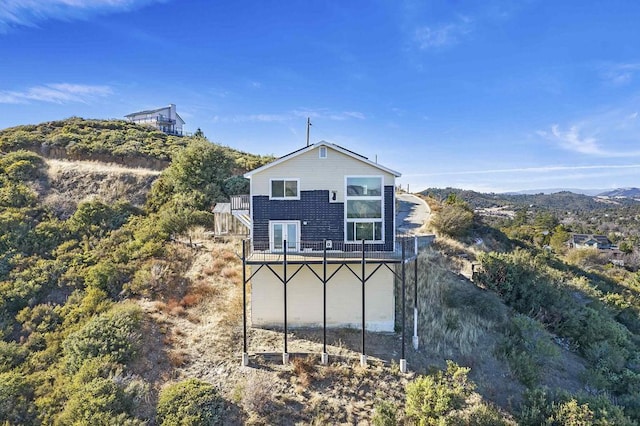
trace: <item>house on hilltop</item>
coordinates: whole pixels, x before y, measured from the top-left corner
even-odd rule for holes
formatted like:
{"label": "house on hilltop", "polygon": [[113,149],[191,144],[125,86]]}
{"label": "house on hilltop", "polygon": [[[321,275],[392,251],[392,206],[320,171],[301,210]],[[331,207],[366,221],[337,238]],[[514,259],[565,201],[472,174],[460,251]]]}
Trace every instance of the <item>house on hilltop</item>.
{"label": "house on hilltop", "polygon": [[170,104],[169,106],[150,110],[146,110],[132,113],[125,116],[129,121],[153,127],[162,132],[171,135],[183,136],[183,126],[185,123],[183,119],[176,113],[176,104]]}
{"label": "house on hilltop", "polygon": [[394,281],[397,276],[395,266],[411,256],[405,252],[395,230],[395,181],[399,173],[340,146],[323,141],[293,152],[243,175],[250,180],[250,194],[231,197],[231,212],[250,228],[250,244],[244,248],[243,260],[250,269],[251,291],[251,324],[258,327],[279,327],[284,325],[286,354],[286,327],[322,326],[326,327],[357,327],[363,329],[363,357],[364,353],[364,330],[393,332],[395,321]]}

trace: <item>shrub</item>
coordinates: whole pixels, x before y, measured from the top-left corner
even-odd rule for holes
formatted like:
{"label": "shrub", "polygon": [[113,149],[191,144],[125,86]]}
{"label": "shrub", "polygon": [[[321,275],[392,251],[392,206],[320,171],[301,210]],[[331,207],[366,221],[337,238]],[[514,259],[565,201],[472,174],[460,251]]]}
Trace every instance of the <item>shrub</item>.
{"label": "shrub", "polygon": [[157,417],[158,424],[165,426],[213,425],[222,423],[224,404],[213,385],[196,379],[188,379],[188,380],[167,386],[161,392],[158,400]]}
{"label": "shrub", "polygon": [[424,425],[434,425],[439,424],[439,420],[452,411],[462,407],[466,399],[473,391],[474,385],[466,379],[470,368],[461,367],[451,361],[447,361],[447,371],[438,371],[435,375],[422,376],[407,384],[406,391],[406,413],[408,417]]}
{"label": "shrub", "polygon": [[77,371],[86,359],[102,356],[111,356],[115,362],[124,363],[132,358],[137,351],[140,339],[139,328],[142,315],[141,309],[132,303],[128,303],[115,306],[107,312],[91,319],[79,330],[71,334],[63,343],[64,353],[67,359],[67,364],[72,371]]}
{"label": "shrub", "polygon": [[558,355],[558,350],[542,326],[536,321],[524,315],[516,314],[506,326],[502,340],[498,346],[498,354],[506,359],[513,374],[526,386],[532,386],[538,382],[541,374],[540,368],[548,358]]}
{"label": "shrub", "polygon": [[260,372],[256,372],[247,379],[242,392],[242,406],[247,413],[254,413],[261,416],[268,414],[273,409],[273,395],[275,392],[275,383],[268,374],[263,374]]}
{"label": "shrub", "polygon": [[613,403],[605,395],[597,396],[574,395],[564,392],[553,393],[544,388],[537,388],[524,392],[517,421],[523,426],[551,425],[555,426],[574,425],[606,425],[629,426],[637,424],[625,416],[621,408]]}
{"label": "shrub", "polygon": [[142,421],[131,417],[126,411],[130,409],[130,402],[122,388],[111,379],[98,377],[82,385],[69,399],[66,403],[63,411],[57,419],[56,424],[67,425],[96,425],[100,426],[121,425],[131,426],[146,424]]}
{"label": "shrub", "polygon": [[374,426],[394,426],[398,424],[397,419],[397,407],[390,402],[386,401],[380,401],[374,408],[374,414],[372,418],[372,422]]}
{"label": "shrub", "polygon": [[453,237],[458,237],[465,236],[468,232],[473,224],[474,214],[467,206],[459,204],[444,204],[440,210],[431,220],[432,226],[440,233]]}
{"label": "shrub", "polygon": [[23,375],[13,372],[0,373],[0,423],[7,424],[33,424],[35,417],[35,408],[32,404],[33,396],[33,387]]}
{"label": "shrub", "polygon": [[14,342],[7,342],[0,340],[0,372],[6,372],[12,369],[23,362],[27,358],[28,350],[19,344]]}

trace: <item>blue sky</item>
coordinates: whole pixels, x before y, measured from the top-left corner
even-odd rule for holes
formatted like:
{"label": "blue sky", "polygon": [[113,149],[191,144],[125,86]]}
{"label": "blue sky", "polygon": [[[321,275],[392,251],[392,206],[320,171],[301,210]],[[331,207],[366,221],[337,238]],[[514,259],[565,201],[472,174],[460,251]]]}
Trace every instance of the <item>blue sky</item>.
{"label": "blue sky", "polygon": [[0,128],[77,116],[89,118],[121,118],[130,112],[175,103],[190,132],[200,127],[210,140],[253,153],[282,155],[305,145],[307,116],[312,118],[311,141],[325,140],[340,144],[403,173],[400,182],[412,190],[450,186],[486,191],[504,191],[547,188],[609,188],[640,185],[640,1],[621,1],[443,1],[359,0],[342,1],[80,0],[3,0],[0,4]]}

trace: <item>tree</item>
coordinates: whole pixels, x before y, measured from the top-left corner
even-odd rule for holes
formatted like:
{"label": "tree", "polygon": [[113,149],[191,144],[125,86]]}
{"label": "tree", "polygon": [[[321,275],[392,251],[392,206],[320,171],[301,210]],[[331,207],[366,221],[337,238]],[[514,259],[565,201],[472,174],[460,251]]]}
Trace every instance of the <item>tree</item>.
{"label": "tree", "polygon": [[562,225],[559,225],[555,227],[550,239],[550,244],[553,249],[556,253],[564,253],[566,250],[566,243],[569,239],[570,235]]}
{"label": "tree", "polygon": [[153,211],[158,211],[162,206],[178,196],[182,196],[182,201],[188,201],[189,207],[200,210],[208,210],[212,203],[220,199],[226,199],[222,188],[225,180],[231,176],[234,165],[234,160],[229,154],[227,149],[213,144],[204,139],[195,139],[184,149],[177,154],[171,164],[154,184],[149,198],[148,207]]}

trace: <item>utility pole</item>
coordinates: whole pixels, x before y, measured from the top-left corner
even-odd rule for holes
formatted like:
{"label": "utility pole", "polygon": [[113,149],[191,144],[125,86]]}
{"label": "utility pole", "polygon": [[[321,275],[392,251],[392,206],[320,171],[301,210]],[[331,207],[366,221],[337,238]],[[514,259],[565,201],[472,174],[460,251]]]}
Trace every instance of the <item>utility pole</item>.
{"label": "utility pole", "polygon": [[307,148],[309,146],[310,132],[310,128],[312,125],[312,123],[310,121],[310,117],[308,117],[307,120],[306,138],[306,144]]}

